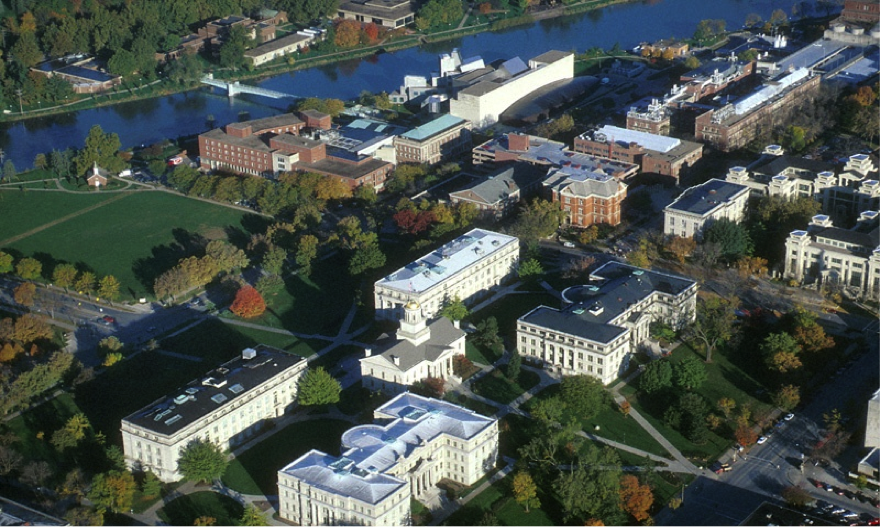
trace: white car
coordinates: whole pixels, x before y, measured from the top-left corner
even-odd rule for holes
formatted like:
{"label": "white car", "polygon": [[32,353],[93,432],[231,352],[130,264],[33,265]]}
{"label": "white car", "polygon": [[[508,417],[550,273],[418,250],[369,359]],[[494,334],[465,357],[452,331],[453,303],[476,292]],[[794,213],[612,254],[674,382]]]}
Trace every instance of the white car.
{"label": "white car", "polygon": [[783,419],[785,420],[783,421],[789,421],[793,419],[794,418],[794,414],[792,413],[785,415]]}
{"label": "white car", "polygon": [[768,438],[764,436],[760,436],[757,441],[757,444],[760,445],[765,443],[768,439]]}

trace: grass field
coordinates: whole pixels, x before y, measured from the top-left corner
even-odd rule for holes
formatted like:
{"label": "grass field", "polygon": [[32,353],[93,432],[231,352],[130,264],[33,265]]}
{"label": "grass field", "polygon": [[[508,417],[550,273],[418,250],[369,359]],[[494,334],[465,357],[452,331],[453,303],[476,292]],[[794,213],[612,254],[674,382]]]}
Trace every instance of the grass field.
{"label": "grass field", "polygon": [[182,257],[187,255],[195,236],[210,239],[225,239],[232,235],[241,238],[250,220],[257,217],[232,209],[162,192],[136,192],[127,194],[77,195],[54,193],[2,192],[0,196],[4,212],[11,210],[18,221],[0,224],[0,239],[4,240],[107,200],[113,201],[12,243],[8,247],[28,256],[37,255],[43,262],[43,275],[49,277],[55,262],[69,262],[91,269],[100,276],[110,274],[115,276],[121,281],[120,299],[130,299],[148,295],[155,277],[171,267]]}
{"label": "grass field", "polygon": [[312,355],[326,343],[319,341],[302,340],[292,336],[227,324],[217,319],[208,319],[203,322],[176,336],[164,339],[160,344],[163,349],[207,359],[210,363],[205,365],[205,369],[229,360],[246,348],[261,344],[272,346],[304,357]]}
{"label": "grass field", "polygon": [[[535,525],[535,526],[556,524],[544,511],[539,508],[532,507],[528,513],[512,498],[511,486],[512,476],[508,476],[493,484],[477,495],[467,504],[447,518],[443,525],[477,525],[486,513],[491,511],[497,518],[501,525]],[[549,501],[543,496],[543,492],[539,491],[539,497],[543,501]],[[551,502],[554,506],[556,502]]]}
{"label": "grass field", "polygon": [[313,448],[332,455],[339,455],[342,433],[352,426],[350,422],[331,419],[317,419],[292,424],[253,446],[233,460],[228,467],[222,479],[224,484],[236,491],[247,494],[260,494],[277,495],[277,471]]}
{"label": "grass field", "polygon": [[503,404],[508,404],[528,390],[535,386],[540,382],[540,378],[538,374],[524,369],[520,373],[517,382],[511,382],[500,370],[495,370],[479,379],[473,385],[473,391],[477,394]]}
{"label": "grass field", "polygon": [[[705,398],[710,409],[714,409],[718,400],[723,397],[733,398],[739,406],[751,404],[753,420],[759,418],[770,410],[770,405],[755,397],[764,390],[763,385],[731,363],[723,353],[716,351],[713,355],[713,362],[705,365],[708,377],[701,387],[693,391]],[[662,416],[667,406],[656,404],[656,398],[646,397],[638,392],[636,387],[628,385],[621,389],[621,393],[629,398],[634,407],[676,447],[686,456],[713,461],[727,448],[733,444],[733,438],[729,433],[722,436],[710,431],[707,442],[702,445],[696,445],[663,423]],[[673,353],[670,359],[673,363],[695,356],[701,359],[705,358],[686,345],[680,345]]]}
{"label": "grass field", "polygon": [[196,519],[203,516],[214,518],[217,525],[236,525],[244,510],[243,506],[233,499],[210,491],[204,491],[182,496],[172,501],[158,511],[158,515],[167,525],[193,525]]}
{"label": "grass field", "polygon": [[548,293],[526,293],[524,294],[510,294],[494,302],[485,308],[470,315],[468,319],[475,324],[491,316],[495,317],[498,322],[499,333],[505,340],[507,344],[514,343],[516,334],[516,320],[534,308],[542,304],[552,307],[558,307],[560,302],[552,295]]}

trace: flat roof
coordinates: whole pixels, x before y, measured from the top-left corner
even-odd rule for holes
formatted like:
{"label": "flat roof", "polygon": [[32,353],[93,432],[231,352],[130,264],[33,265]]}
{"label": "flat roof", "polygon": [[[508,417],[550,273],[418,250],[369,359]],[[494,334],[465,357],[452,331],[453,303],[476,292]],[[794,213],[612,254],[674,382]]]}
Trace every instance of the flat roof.
{"label": "flat roof", "polygon": [[486,259],[510,244],[518,244],[519,240],[515,237],[482,229],[474,229],[444,245],[438,249],[378,280],[375,285],[400,291],[418,294],[453,276],[478,261]]}
{"label": "flat roof", "polygon": [[688,189],[671,203],[665,210],[672,210],[704,216],[721,207],[740,195],[749,193],[749,187],[743,185],[713,178],[706,182]]}
{"label": "flat roof", "polygon": [[666,153],[681,145],[681,140],[671,137],[648,133],[641,131],[627,129],[609,125],[605,125],[595,131],[582,134],[581,138],[602,142],[608,142],[612,141],[623,144],[628,146],[631,143],[636,143],[646,149]]}
{"label": "flat roof", "polygon": [[412,129],[400,135],[400,136],[416,141],[424,141],[449,129],[462,125],[467,120],[449,114],[445,114],[429,122]]}
{"label": "flat roof", "polygon": [[258,119],[227,124],[226,126],[237,129],[241,129],[251,126],[253,133],[258,133],[265,130],[287,126],[303,124],[302,120],[292,113],[282,114]]}
{"label": "flat roof", "polygon": [[414,15],[415,13],[411,2],[407,0],[403,1],[379,1],[372,0],[365,2],[359,2],[349,1],[340,3],[338,11],[347,11],[362,14],[368,16],[373,16],[396,21]]}
{"label": "flat roof", "polygon": [[118,76],[98,71],[94,69],[73,65],[55,70],[55,73],[72,76],[85,79],[90,81],[102,83],[110,81],[118,77]]}
{"label": "flat roof", "polygon": [[553,63],[566,58],[573,55],[573,53],[564,51],[554,50],[550,50],[531,59],[531,61],[542,63]]}
{"label": "flat roof", "polygon": [[300,42],[313,40],[310,36],[297,33],[293,33],[280,38],[275,39],[249,50],[244,53],[244,56],[253,57],[271,53]]}
{"label": "flat roof", "polygon": [[346,153],[341,150],[339,159],[334,159],[336,152],[323,159],[313,163],[298,162],[294,166],[299,169],[309,171],[314,171],[345,178],[354,179],[360,178],[391,163],[367,156],[358,156],[359,163],[354,163],[343,161],[342,155]]}
{"label": "flat roof", "polygon": [[609,343],[627,331],[622,322],[613,323],[632,306],[655,292],[660,292],[676,296],[696,285],[694,281],[673,275],[640,268],[617,262],[608,262],[592,273],[588,284],[567,289],[562,295],[572,303],[561,310],[541,305],[520,318],[520,321],[596,342]]}
{"label": "flat roof", "polygon": [[278,475],[290,475],[309,485],[346,498],[350,497],[365,503],[377,504],[410,483],[386,473],[417,448],[436,439],[442,435],[448,435],[461,440],[470,440],[496,423],[496,419],[483,416],[454,404],[409,393],[402,393],[376,410],[376,418],[392,419],[385,425],[370,424],[355,426],[342,434],[342,456],[336,457],[316,450],[312,450],[280,470]]}
{"label": "flat roof", "polygon": [[[246,359],[241,355],[206,373],[204,377],[192,381],[186,385],[144,407],[123,419],[123,421],[163,436],[171,436],[200,419],[218,410],[226,410],[229,404],[236,399],[244,396],[270,379],[304,363],[305,359],[265,345],[257,345],[254,358]],[[112,393],[105,396],[112,397]]]}
{"label": "flat roof", "polygon": [[[250,135],[242,138],[228,134],[222,129],[218,128],[199,135],[202,137],[240,146],[259,151],[268,153],[274,151],[268,146],[266,136],[258,135]],[[202,153],[203,156],[210,157],[204,153]]]}

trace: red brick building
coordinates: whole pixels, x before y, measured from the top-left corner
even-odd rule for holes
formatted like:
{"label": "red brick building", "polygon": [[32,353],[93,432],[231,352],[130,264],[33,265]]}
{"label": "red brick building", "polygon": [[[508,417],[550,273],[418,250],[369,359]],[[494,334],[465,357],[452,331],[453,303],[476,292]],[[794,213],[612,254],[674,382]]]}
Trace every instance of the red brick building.
{"label": "red brick building", "polygon": [[874,23],[880,22],[880,3],[875,0],[845,0],[843,9],[840,17],[847,21]]}
{"label": "red brick building", "polygon": [[[306,122],[291,113],[279,116],[232,124],[199,135],[199,148],[202,168],[207,170],[226,169],[237,173],[268,177],[273,177],[279,173],[298,170],[319,173],[342,180],[352,187],[368,184],[380,189],[393,169],[392,164],[371,157],[338,150],[329,151],[325,142],[296,135],[306,126]],[[315,112],[310,115],[300,114],[317,127],[323,126],[329,116]]]}
{"label": "red brick building", "polygon": [[553,202],[559,203],[562,210],[567,211],[567,223],[573,226],[584,228],[597,224],[619,225],[621,218],[621,205],[627,194],[627,184],[612,177],[604,177],[592,174],[573,174],[562,168],[551,171],[543,185],[548,191]]}

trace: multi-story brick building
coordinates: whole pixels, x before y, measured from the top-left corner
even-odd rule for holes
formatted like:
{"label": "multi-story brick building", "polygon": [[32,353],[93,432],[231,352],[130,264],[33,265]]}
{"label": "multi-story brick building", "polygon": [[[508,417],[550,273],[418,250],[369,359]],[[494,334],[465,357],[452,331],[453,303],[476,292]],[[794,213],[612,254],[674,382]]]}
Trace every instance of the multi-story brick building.
{"label": "multi-story brick building", "polygon": [[682,85],[680,89],[686,94],[682,99],[692,102],[696,102],[713,96],[729,87],[741,84],[745,81],[752,79],[755,72],[755,62],[734,61],[723,59],[717,59],[708,62],[693,70],[684,74],[680,78]]}
{"label": "multi-story brick building", "polygon": [[588,131],[575,138],[573,146],[574,151],[639,165],[643,173],[663,175],[674,178],[677,183],[681,174],[702,158],[703,146],[697,143],[645,132],[605,125],[601,128]]}
{"label": "multi-story brick building", "polygon": [[651,103],[645,108],[640,108],[632,107],[627,113],[627,118],[626,125],[627,129],[659,135],[668,135],[671,127],[671,117],[669,112],[659,100],[653,99]]}
{"label": "multi-story brick building", "polygon": [[261,345],[254,349],[247,349],[238,357],[211,371],[202,380],[195,380],[177,391],[154,402],[123,419],[121,429],[126,463],[133,469],[153,471],[162,481],[171,482],[179,480],[178,460],[183,449],[192,442],[198,440],[215,442],[225,450],[243,444],[269,422],[280,417],[296,404],[297,384],[307,367],[307,362],[300,357]]}
{"label": "multi-story brick building", "polygon": [[558,169],[552,169],[543,184],[549,193],[552,201],[558,203],[563,211],[567,213],[566,222],[572,226],[584,228],[598,224],[618,225],[621,220],[621,205],[627,194],[627,185],[618,179],[599,173],[572,172],[565,167]]}
{"label": "multi-story brick building", "polygon": [[616,262],[609,262],[592,273],[589,284],[564,290],[562,310],[540,305],[517,320],[517,350],[526,361],[541,364],[550,370],[569,375],[585,374],[597,378],[604,384],[609,384],[628,368],[630,358],[649,337],[649,325],[656,320],[679,328],[695,319],[697,285],[694,281],[668,274],[647,270]]}
{"label": "multi-story brick building", "polygon": [[519,162],[505,164],[482,180],[472,186],[458,191],[450,192],[450,202],[454,204],[465,202],[473,204],[481,213],[484,217],[499,220],[513,212],[519,203],[538,193],[542,187],[542,183],[547,177],[547,167]]}
{"label": "multi-story brick building", "polygon": [[876,23],[880,22],[880,4],[874,0],[845,0],[843,9],[840,17],[846,21],[868,23]]}
{"label": "multi-story brick building", "polygon": [[519,260],[519,240],[515,237],[481,229],[474,229],[449,243],[377,281],[374,287],[374,302],[376,319],[399,320],[404,314],[404,305],[412,301],[417,302],[428,319],[436,316],[445,303],[457,297],[465,303],[469,303],[485,296],[493,289],[513,276]]}
{"label": "multi-story brick building", "polygon": [[695,121],[695,136],[698,141],[706,142],[725,152],[746,147],[754,139],[768,133],[787,119],[791,112],[805,104],[809,104],[817,93],[821,79],[821,75],[813,75],[808,69],[801,69],[788,73],[771,83],[765,84],[751,94],[738,100],[735,104],[727,104],[721,108],[709,110],[697,117]]}
{"label": "multi-story brick building", "polygon": [[466,153],[472,148],[471,133],[471,123],[463,119],[447,114],[395,137],[393,142],[398,163],[418,163],[435,164],[447,159],[459,156]]}
{"label": "multi-story brick building", "polygon": [[201,134],[199,138],[201,165],[204,169],[227,169],[238,173],[269,177],[288,171],[308,171],[339,179],[353,187],[369,185],[381,190],[394,165],[370,156],[350,152],[340,149],[328,149],[325,142],[297,135],[306,125],[306,121],[311,122],[311,128],[325,127],[326,119],[316,114],[303,114],[304,120],[291,114],[232,124]]}
{"label": "multi-story brick building", "polygon": [[702,231],[716,221],[725,219],[738,224],[745,218],[750,187],[713,178],[702,184],[689,188],[664,209],[664,234],[673,236],[701,238]]}
{"label": "multi-story brick building", "polygon": [[378,423],[355,426],[342,435],[341,457],[314,450],[310,451],[278,471],[279,517],[299,525],[339,525],[390,526],[411,525],[410,499],[424,500],[443,478],[468,486],[475,483],[495,466],[498,450],[498,431],[497,420],[441,400],[427,398],[410,393],[402,393],[376,410],[373,416]]}

